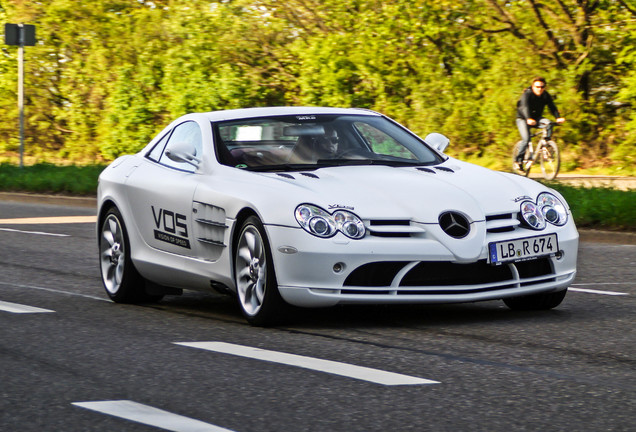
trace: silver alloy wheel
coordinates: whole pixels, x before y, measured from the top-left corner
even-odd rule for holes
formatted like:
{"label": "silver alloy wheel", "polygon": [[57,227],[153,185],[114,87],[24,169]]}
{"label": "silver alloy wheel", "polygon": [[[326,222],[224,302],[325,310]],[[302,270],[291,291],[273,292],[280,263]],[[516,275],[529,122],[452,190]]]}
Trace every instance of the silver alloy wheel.
{"label": "silver alloy wheel", "polygon": [[120,289],[124,274],[126,255],[123,230],[119,219],[111,213],[104,222],[102,226],[100,244],[100,256],[102,277],[106,290],[113,295],[117,293]]}
{"label": "silver alloy wheel", "polygon": [[267,269],[268,265],[264,242],[259,230],[253,225],[247,225],[241,233],[238,244],[235,265],[236,284],[240,303],[245,313],[251,316],[255,316],[260,310],[263,304],[267,287]]}

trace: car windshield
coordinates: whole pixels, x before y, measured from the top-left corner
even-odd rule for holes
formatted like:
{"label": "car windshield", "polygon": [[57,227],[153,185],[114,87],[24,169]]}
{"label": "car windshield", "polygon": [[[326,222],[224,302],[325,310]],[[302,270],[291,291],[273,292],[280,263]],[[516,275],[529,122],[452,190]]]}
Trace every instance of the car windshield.
{"label": "car windshield", "polygon": [[395,166],[434,165],[442,162],[443,158],[439,154],[432,150],[419,138],[401,126],[381,116],[349,115],[297,115],[254,118],[213,123],[217,159],[223,164],[239,168],[258,171],[285,171],[304,170],[325,167],[355,165],[373,165],[377,164]]}

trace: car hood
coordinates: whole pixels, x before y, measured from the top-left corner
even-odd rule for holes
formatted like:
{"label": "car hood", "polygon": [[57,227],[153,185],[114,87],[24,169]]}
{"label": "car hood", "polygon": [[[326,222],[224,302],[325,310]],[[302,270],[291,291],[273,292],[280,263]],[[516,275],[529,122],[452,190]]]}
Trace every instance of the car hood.
{"label": "car hood", "polygon": [[522,177],[494,171],[452,159],[434,167],[346,166],[323,168],[307,172],[265,173],[258,174],[278,183],[280,202],[291,200],[290,204],[311,203],[330,211],[339,208],[349,209],[364,219],[406,219],[422,223],[437,223],[441,212],[452,210],[465,214],[471,222],[483,221],[486,215],[515,212],[519,210],[519,201],[526,197],[535,199],[537,194],[547,189],[540,184]]}

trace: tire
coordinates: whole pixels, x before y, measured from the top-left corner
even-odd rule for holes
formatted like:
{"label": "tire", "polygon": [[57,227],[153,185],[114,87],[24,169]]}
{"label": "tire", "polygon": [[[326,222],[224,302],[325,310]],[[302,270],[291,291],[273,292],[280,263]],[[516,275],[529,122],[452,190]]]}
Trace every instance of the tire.
{"label": "tire", "polygon": [[[519,175],[528,176],[529,172],[529,170],[525,170],[523,166],[522,165],[521,169],[516,169],[515,166],[516,159],[521,142],[522,141],[518,141],[513,147],[512,158],[511,167],[512,165],[512,172]],[[528,148],[526,151],[526,155],[524,156],[524,160],[527,159],[528,155]]]}
{"label": "tire", "polygon": [[535,294],[526,296],[507,298],[503,300],[507,307],[513,310],[523,311],[538,310],[548,310],[556,307],[561,304],[567,293],[567,289],[561,290],[563,291]]}
{"label": "tire", "polygon": [[559,171],[560,167],[560,156],[559,149],[557,145],[553,140],[549,140],[542,149],[539,158],[542,171],[545,179],[550,180],[555,179]]}
{"label": "tire", "polygon": [[106,214],[100,227],[98,243],[100,254],[100,268],[103,285],[108,295],[115,303],[136,303],[157,301],[161,299],[163,295],[150,295],[146,293],[145,281],[135,268],[131,259],[131,250],[126,228],[121,214],[117,208],[113,207]]}
{"label": "tire", "polygon": [[261,221],[256,216],[251,216],[242,224],[236,243],[234,259],[234,275],[239,306],[248,323],[255,326],[267,326],[282,322],[286,309],[286,305],[278,290],[270,246]]}

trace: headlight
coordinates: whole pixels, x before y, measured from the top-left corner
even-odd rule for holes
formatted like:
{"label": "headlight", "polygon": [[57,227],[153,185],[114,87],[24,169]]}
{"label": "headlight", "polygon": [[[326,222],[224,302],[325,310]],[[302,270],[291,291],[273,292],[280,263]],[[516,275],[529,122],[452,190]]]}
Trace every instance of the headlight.
{"label": "headlight", "polygon": [[522,218],[525,223],[532,228],[538,230],[544,229],[548,223],[559,226],[564,225],[567,221],[567,211],[563,203],[557,197],[550,193],[544,192],[537,197],[536,203],[529,201],[525,201],[521,203],[520,212]]}
{"label": "headlight", "polygon": [[555,225],[560,226],[564,225],[567,221],[567,211],[563,203],[554,195],[546,192],[539,195],[537,199],[537,204],[541,209],[541,211],[547,221]]}
{"label": "headlight", "polygon": [[319,207],[309,204],[302,204],[297,207],[295,211],[295,217],[300,226],[308,232],[322,238],[327,238],[334,235],[339,231],[349,238],[356,239],[362,238],[365,234],[365,228],[363,222],[354,214],[348,211],[342,210],[338,210],[331,214]]}
{"label": "headlight", "polygon": [[545,228],[546,224],[545,219],[539,208],[535,203],[528,201],[524,201],[521,205],[521,215],[524,221],[532,228],[537,230],[541,230]]}

